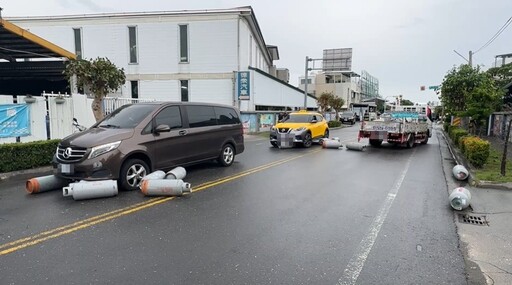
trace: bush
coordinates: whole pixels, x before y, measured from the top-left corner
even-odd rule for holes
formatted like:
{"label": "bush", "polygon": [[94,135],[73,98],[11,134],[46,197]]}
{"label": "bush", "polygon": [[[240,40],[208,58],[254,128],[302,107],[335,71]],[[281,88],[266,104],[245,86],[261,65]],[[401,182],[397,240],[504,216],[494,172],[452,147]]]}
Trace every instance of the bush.
{"label": "bush", "polygon": [[467,140],[470,139],[474,138],[474,136],[473,136],[467,135],[469,136],[464,136],[459,139],[460,143],[460,150],[465,156],[466,152],[466,148],[465,145]]}
{"label": "bush", "polygon": [[29,169],[37,167],[50,165],[54,154],[60,140],[47,140],[45,141],[39,141],[24,143],[12,143],[0,145],[0,172],[7,172],[26,169]]}
{"label": "bush", "polygon": [[449,124],[451,123],[443,123],[443,127],[444,131],[448,133],[451,125]]}
{"label": "bush", "polygon": [[328,125],[330,128],[335,127],[339,127],[343,124],[339,121],[330,121],[329,120]]}
{"label": "bush", "polygon": [[460,147],[460,138],[461,138],[468,135],[468,133],[466,130],[456,127],[455,128],[451,128],[450,137],[456,146]]}
{"label": "bush", "polygon": [[464,139],[464,143],[465,155],[470,163],[476,167],[481,168],[486,162],[489,157],[490,153],[490,142],[483,140],[478,137],[468,137]]}

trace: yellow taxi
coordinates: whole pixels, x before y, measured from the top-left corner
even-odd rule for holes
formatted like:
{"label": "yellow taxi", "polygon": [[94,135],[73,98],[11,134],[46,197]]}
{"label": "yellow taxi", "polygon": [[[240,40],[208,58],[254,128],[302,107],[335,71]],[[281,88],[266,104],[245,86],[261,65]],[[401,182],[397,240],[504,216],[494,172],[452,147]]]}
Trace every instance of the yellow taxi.
{"label": "yellow taxi", "polygon": [[273,147],[291,147],[297,145],[301,145],[306,148],[310,147],[314,141],[319,141],[320,139],[329,137],[329,131],[328,124],[324,117],[320,113],[311,111],[302,110],[296,112],[292,112],[270,129],[270,142]]}

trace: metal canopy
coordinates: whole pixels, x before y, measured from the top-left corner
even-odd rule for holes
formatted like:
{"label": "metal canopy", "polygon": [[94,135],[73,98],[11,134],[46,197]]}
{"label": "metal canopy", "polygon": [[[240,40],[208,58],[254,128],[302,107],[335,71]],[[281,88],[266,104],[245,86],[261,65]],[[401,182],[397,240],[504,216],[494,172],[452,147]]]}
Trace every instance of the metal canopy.
{"label": "metal canopy", "polygon": [[65,65],[65,61],[30,61],[26,62],[0,62],[0,82],[4,80],[19,80],[42,79],[53,81],[58,80],[64,80],[63,72]]}
{"label": "metal canopy", "polygon": [[30,80],[61,81],[65,79],[62,73],[65,66],[65,62],[69,59],[75,59],[76,55],[14,24],[4,19],[0,19],[0,83],[6,86],[8,82],[17,82]]}
{"label": "metal canopy", "polygon": [[0,19],[0,59],[4,59],[13,62],[17,59],[38,58],[60,58],[75,59],[76,55],[68,51],[25,30],[20,27],[15,25],[4,19]]}

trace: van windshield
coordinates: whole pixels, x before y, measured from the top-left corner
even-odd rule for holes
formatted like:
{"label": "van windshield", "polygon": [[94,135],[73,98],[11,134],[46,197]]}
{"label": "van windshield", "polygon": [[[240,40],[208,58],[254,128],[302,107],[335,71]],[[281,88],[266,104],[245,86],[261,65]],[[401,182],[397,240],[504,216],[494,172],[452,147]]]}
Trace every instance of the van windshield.
{"label": "van windshield", "polygon": [[131,104],[122,106],[114,111],[97,124],[96,127],[109,128],[118,128],[122,129],[129,128],[134,128],[141,123],[142,120],[148,116],[158,105],[146,104]]}

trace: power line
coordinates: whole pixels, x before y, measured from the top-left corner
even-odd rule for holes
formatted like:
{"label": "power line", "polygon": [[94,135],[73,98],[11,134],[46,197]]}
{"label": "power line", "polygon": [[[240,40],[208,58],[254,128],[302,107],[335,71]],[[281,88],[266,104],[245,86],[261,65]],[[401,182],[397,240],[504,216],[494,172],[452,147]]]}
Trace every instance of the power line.
{"label": "power line", "polygon": [[490,39],[481,47],[478,50],[472,53],[474,54],[480,51],[488,46],[508,27],[512,22],[512,17],[510,17],[502,27],[498,30],[494,36]]}

